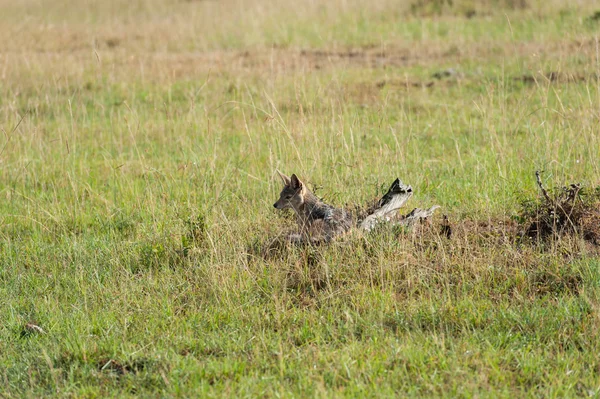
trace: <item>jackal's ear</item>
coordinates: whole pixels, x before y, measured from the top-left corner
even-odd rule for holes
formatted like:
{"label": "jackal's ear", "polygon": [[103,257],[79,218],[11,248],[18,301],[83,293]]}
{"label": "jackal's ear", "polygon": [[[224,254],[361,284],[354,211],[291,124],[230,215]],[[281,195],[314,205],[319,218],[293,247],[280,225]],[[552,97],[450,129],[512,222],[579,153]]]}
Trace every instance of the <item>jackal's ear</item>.
{"label": "jackal's ear", "polygon": [[289,186],[291,181],[289,177],[283,174],[278,170],[277,171],[277,172],[281,178],[284,184],[284,185]]}
{"label": "jackal's ear", "polygon": [[298,178],[295,174],[292,174],[291,179],[291,188],[294,189],[301,189],[303,184]]}

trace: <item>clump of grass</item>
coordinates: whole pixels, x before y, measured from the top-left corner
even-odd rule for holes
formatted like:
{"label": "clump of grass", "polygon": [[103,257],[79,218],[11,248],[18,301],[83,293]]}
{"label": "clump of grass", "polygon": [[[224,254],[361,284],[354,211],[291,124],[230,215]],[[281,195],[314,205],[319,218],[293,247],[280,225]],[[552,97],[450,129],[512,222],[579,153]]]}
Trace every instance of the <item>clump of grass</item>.
{"label": "clump of grass", "polygon": [[600,10],[596,11],[592,14],[592,15],[587,18],[587,21],[592,22],[599,22],[600,20]]}
{"label": "clump of grass", "polygon": [[572,184],[568,186],[557,188],[548,193],[541,182],[540,173],[536,172],[537,181],[542,195],[539,199],[524,202],[521,221],[525,229],[525,236],[534,239],[543,240],[558,239],[566,235],[579,235],[587,241],[600,246],[600,186],[594,190],[586,190],[579,184]]}

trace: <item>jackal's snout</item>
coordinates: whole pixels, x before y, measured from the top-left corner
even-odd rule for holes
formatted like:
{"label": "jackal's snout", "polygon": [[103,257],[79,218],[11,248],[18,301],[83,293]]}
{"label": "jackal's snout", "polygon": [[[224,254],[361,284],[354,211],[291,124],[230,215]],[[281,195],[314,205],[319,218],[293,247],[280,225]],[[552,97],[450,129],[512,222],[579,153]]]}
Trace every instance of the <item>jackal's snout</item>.
{"label": "jackal's snout", "polygon": [[274,208],[280,210],[292,208],[292,203],[291,205],[290,198],[284,193],[282,193],[279,200],[278,200],[273,204]]}

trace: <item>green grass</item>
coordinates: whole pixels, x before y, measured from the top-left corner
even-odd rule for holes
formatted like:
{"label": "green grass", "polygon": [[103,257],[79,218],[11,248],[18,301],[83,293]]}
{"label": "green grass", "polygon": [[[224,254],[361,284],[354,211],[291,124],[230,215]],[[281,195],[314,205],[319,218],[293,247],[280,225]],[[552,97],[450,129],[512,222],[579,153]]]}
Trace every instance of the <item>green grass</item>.
{"label": "green grass", "polygon": [[[169,397],[173,396],[326,397],[575,397],[600,395],[600,265],[597,248],[576,236],[538,245],[518,242],[512,220],[519,220],[523,202],[538,197],[534,171],[541,170],[547,187],[581,182],[587,189],[599,186],[600,28],[593,1],[574,8],[569,2],[463,1],[378,2],[368,8],[358,1],[313,2],[301,8],[291,2],[224,1],[62,2],[0,2],[0,321],[0,397]],[[275,168],[304,177],[320,196],[337,205],[367,204],[398,176],[416,190],[407,208],[439,204],[454,225],[451,239],[438,235],[439,213],[430,227],[413,233],[385,229],[366,236],[352,235],[323,248],[289,248],[272,256],[260,256],[269,239],[293,227],[294,220],[272,208],[281,187]],[[432,76],[451,67],[457,73],[438,79]],[[43,328],[44,334],[26,329],[27,322]]]}

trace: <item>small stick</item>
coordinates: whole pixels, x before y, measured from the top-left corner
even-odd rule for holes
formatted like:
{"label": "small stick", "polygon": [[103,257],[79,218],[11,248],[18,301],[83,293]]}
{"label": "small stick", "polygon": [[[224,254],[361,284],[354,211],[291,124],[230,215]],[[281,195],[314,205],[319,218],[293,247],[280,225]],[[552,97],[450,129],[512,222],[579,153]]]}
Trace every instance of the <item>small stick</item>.
{"label": "small stick", "polygon": [[542,193],[545,198],[549,203],[553,203],[553,202],[550,198],[546,190],[543,186],[540,175],[540,171],[536,171],[535,174],[537,183]]}

